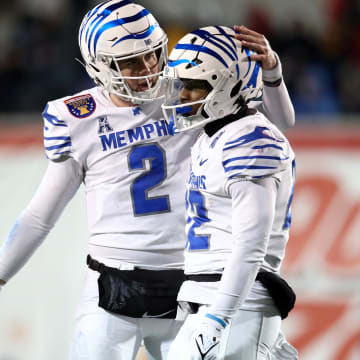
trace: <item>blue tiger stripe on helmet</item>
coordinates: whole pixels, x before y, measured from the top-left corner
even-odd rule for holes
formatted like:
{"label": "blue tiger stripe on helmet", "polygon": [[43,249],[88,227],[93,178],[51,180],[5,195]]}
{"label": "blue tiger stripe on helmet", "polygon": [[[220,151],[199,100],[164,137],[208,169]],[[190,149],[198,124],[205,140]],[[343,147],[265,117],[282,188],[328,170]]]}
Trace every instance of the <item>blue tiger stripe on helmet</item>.
{"label": "blue tiger stripe on helmet", "polygon": [[158,26],[157,24],[149,27],[147,31],[141,34],[130,34],[119,39],[111,46],[113,47],[115,46],[122,41],[130,39],[143,39],[149,36]]}
{"label": "blue tiger stripe on helmet", "polygon": [[179,65],[184,63],[188,63],[194,66],[198,66],[198,64],[194,62],[187,59],[181,59],[177,60],[174,60],[176,61],[170,60],[168,60],[168,66],[171,67],[175,67]]}
{"label": "blue tiger stripe on helmet", "polygon": [[[103,19],[101,19],[91,31],[89,39],[89,49],[90,51],[90,46],[91,40],[95,32],[96,32],[96,34],[94,40],[94,54],[96,54],[96,48],[98,40],[101,34],[105,31],[114,27],[130,23],[140,19],[151,13],[146,9],[144,9],[132,16],[117,19],[101,26],[98,30],[96,29],[101,21],[112,13],[110,10],[106,9],[106,14]],[[121,4],[114,4],[113,6],[117,5],[116,9],[117,8],[123,7],[129,3],[127,0],[125,4],[119,3]]]}
{"label": "blue tiger stripe on helmet", "polygon": [[206,47],[200,45],[184,44],[178,44],[173,48],[175,49],[190,50],[199,52],[203,52],[208,54],[214,57],[218,60],[227,68],[228,68],[228,65],[222,57],[214,51]]}
{"label": "blue tiger stripe on helmet", "polygon": [[245,47],[243,47],[242,50],[243,52],[244,50],[247,56],[249,61],[248,62],[248,68],[246,74],[243,76],[245,77],[247,76],[250,70],[252,61],[250,57],[251,55],[251,53],[249,49]]}
{"label": "blue tiger stripe on helmet", "polygon": [[[233,60],[237,59],[237,55],[233,48],[232,49],[230,45],[221,39],[217,38],[213,35],[207,31],[200,29],[193,31],[192,33],[209,42],[220,48],[223,51],[229,56],[231,60]],[[225,45],[228,49],[224,48]],[[230,49],[231,53],[227,50]],[[220,45],[223,44],[224,46]]]}
{"label": "blue tiger stripe on helmet", "polygon": [[[193,31],[192,34],[196,35],[209,42],[218,47],[224,52],[228,55],[232,62],[233,61],[238,60],[238,58],[235,50],[227,43],[221,39],[217,38],[213,35],[207,31],[200,29]],[[237,65],[237,78],[239,78],[239,69]],[[221,44],[225,45],[228,49],[227,49],[223,46]],[[230,49],[231,53],[227,50]],[[224,33],[227,35],[225,32]]]}
{"label": "blue tiger stripe on helmet", "polygon": [[[256,88],[257,79],[260,69],[261,66],[259,62],[257,61],[256,60],[254,68],[249,80],[245,86],[240,90],[242,90],[253,87],[254,88]],[[250,57],[251,56],[251,52],[248,48],[244,47],[243,48],[248,58],[249,62],[247,71],[244,77],[246,77],[248,74],[251,68],[252,61]]]}
{"label": "blue tiger stripe on helmet", "polygon": [[255,66],[254,68],[251,76],[248,82],[241,90],[248,89],[246,88],[251,88],[251,85],[253,88],[257,88],[256,87],[257,80],[261,66],[259,62],[257,61],[255,62]]}
{"label": "blue tiger stripe on helmet", "polygon": [[[215,26],[216,29],[222,34],[232,43],[234,51],[236,56],[236,60],[238,61],[239,60],[238,58],[237,51],[237,47],[235,43],[229,34],[227,34],[224,30],[224,29],[219,26]],[[237,75],[237,79],[239,79],[240,73],[239,66],[240,65],[236,64]]]}
{"label": "blue tiger stripe on helmet", "polygon": [[[97,28],[104,19],[111,15],[113,11],[132,3],[132,1],[128,0],[124,0],[119,3],[117,3],[113,4],[106,8],[99,14],[95,18],[88,27],[85,35],[85,39],[88,43],[89,50],[90,52],[90,44],[93,36]],[[95,45],[94,47],[94,54],[95,52]]]}
{"label": "blue tiger stripe on helmet", "polygon": [[111,0],[109,0],[104,3],[101,3],[93,9],[88,11],[82,24],[81,27],[79,35],[79,40],[82,38],[83,32],[87,26],[91,18],[98,12],[99,8]]}

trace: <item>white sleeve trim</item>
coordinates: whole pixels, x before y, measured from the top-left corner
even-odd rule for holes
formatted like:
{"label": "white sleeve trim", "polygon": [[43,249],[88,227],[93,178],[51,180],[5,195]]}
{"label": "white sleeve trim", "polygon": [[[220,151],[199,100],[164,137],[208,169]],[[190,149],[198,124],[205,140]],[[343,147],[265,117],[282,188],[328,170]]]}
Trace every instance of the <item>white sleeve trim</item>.
{"label": "white sleeve trim", "polygon": [[276,66],[273,69],[269,70],[264,70],[263,68],[262,75],[263,80],[271,82],[273,82],[281,78],[282,76],[282,66],[279,57],[276,52],[274,52],[277,62]]}
{"label": "white sleeve trim", "polygon": [[[283,80],[280,85],[275,87],[263,86],[263,100],[258,109],[273,123],[282,131],[285,131],[295,125],[295,111],[286,87],[286,86]],[[280,60],[276,53],[276,55],[278,62],[277,66],[273,69],[263,71],[263,80],[268,81],[275,81],[282,76],[282,69]]]}

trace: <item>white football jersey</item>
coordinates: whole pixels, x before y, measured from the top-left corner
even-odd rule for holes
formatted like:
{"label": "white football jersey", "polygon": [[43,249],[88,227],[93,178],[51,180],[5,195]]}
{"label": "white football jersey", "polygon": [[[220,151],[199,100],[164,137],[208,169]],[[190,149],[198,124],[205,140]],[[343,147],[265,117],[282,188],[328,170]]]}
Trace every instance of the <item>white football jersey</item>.
{"label": "white football jersey", "polygon": [[174,136],[170,135],[167,123],[163,118],[159,101],[139,107],[118,107],[113,104],[107,92],[97,86],[71,97],[67,97],[49,102],[43,114],[44,122],[44,140],[47,157],[53,161],[61,161],[69,157],[75,159],[83,173],[83,181],[85,186],[90,237],[89,242],[89,250],[92,255],[115,259],[143,267],[181,268],[183,264],[185,214],[184,197],[186,178],[188,173],[190,150],[198,131]]}
{"label": "white football jersey", "polygon": [[[185,274],[221,273],[227,263],[233,247],[232,226],[232,200],[229,194],[229,188],[232,183],[240,181],[250,181],[266,177],[275,177],[278,181],[275,215],[272,225],[265,257],[261,268],[268,271],[279,272],[289,234],[289,229],[291,220],[290,209],[293,194],[295,177],[295,157],[290,145],[282,133],[260,113],[254,114],[230,123],[223,127],[210,137],[204,131],[199,137],[192,148],[191,159],[191,170],[187,185],[187,223],[186,227],[187,239],[185,255]],[[180,300],[209,303],[212,297],[210,290],[214,288],[213,284],[188,281],[183,284],[179,297]],[[264,300],[270,296],[256,283],[249,298],[255,299],[259,297],[254,292],[254,288]]]}

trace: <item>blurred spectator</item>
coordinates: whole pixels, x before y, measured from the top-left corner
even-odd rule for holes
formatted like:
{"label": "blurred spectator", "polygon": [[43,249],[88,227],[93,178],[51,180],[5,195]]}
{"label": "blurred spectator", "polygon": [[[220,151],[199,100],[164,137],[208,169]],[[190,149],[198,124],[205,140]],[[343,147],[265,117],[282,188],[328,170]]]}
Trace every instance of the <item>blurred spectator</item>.
{"label": "blurred spectator", "polygon": [[327,8],[328,21],[327,28],[324,34],[323,41],[323,45],[324,52],[333,65],[333,70],[335,74],[338,91],[338,97],[340,101],[343,112],[350,113],[360,113],[360,95],[356,89],[360,89],[360,2],[357,0],[328,0],[328,10]]}
{"label": "blurred spectator", "polygon": [[[199,26],[212,24],[227,24],[227,14],[239,13],[239,21],[266,35],[282,60],[286,82],[297,112],[322,114],[337,113],[360,113],[360,97],[357,92],[360,82],[360,0],[330,0],[322,1],[323,11],[319,21],[324,23],[322,35],[308,26],[304,15],[289,26],[286,13],[274,20],[274,12],[268,11],[271,4],[247,0],[242,2],[239,10],[234,0],[209,2],[205,1],[195,3],[190,0],[184,0],[180,3],[176,0],[168,0],[168,2],[139,0],[143,5],[148,6],[159,16],[160,22],[169,33],[169,47],[186,32]],[[47,100],[67,95],[88,87],[90,83],[85,71],[75,58],[80,58],[76,36],[81,20],[86,10],[98,4],[100,0],[14,0],[0,3],[0,45],[2,50],[0,54],[0,112],[41,112]],[[167,16],[168,12],[174,13],[174,8],[179,16],[178,21],[173,22],[174,16]],[[282,7],[274,0],[274,6],[278,6],[276,12],[281,12]],[[296,19],[302,12],[291,14],[291,19]],[[299,1],[299,7],[307,6]],[[278,21],[284,18],[284,24]],[[201,8],[205,11],[194,11]]]}

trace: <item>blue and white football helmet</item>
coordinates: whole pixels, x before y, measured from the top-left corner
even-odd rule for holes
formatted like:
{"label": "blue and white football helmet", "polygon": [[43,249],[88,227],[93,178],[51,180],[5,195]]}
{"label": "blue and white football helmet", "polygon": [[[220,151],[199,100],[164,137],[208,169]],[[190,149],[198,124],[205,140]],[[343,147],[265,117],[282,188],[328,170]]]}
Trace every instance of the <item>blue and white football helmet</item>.
{"label": "blue and white football helmet", "polygon": [[[168,65],[164,68],[164,76],[169,81],[169,90],[166,103],[162,106],[165,118],[170,124],[174,124],[177,130],[182,131],[203,126],[207,123],[235,113],[243,106],[251,101],[260,100],[262,95],[262,72],[260,63],[250,59],[252,51],[243,46],[239,40],[235,39],[235,31],[231,28],[223,26],[210,26],[198,29],[184,36],[176,45],[169,55]],[[189,80],[206,81],[210,91],[206,97],[195,102],[180,104],[178,100],[175,104],[172,94],[184,87]],[[202,104],[195,114],[189,115],[191,108],[194,104]]]}
{"label": "blue and white football helmet", "polygon": [[[159,77],[162,73],[163,68],[167,61],[167,36],[151,13],[143,7],[128,0],[112,0],[101,3],[88,12],[82,22],[79,32],[79,46],[89,76],[94,80],[96,84],[128,101],[137,104],[148,102],[160,97],[160,82]],[[157,56],[159,72],[145,76],[131,77],[123,77],[118,64],[118,60],[126,60],[155,51]],[[126,81],[128,79],[141,79],[146,81],[148,88],[144,91],[132,91]]]}

